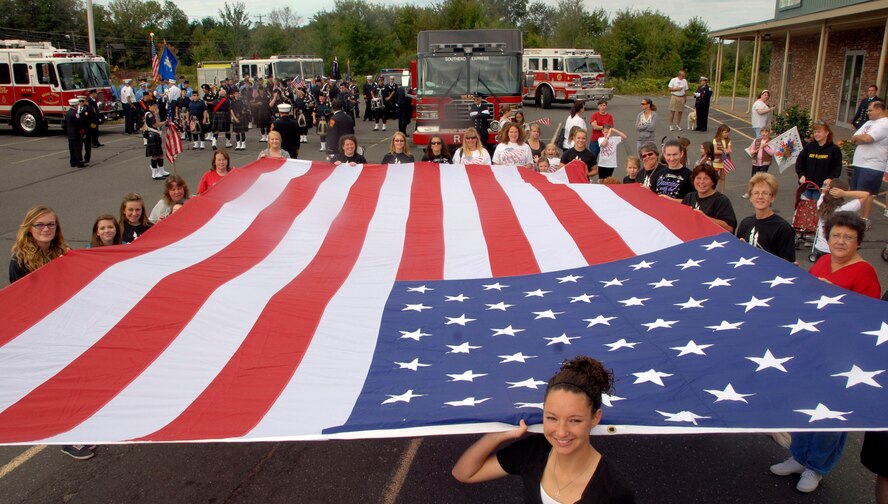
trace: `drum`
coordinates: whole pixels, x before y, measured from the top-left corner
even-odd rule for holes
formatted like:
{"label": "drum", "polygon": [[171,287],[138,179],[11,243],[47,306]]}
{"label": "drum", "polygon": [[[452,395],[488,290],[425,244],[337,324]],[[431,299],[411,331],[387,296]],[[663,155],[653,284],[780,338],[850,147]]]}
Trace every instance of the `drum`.
{"label": "drum", "polygon": [[374,110],[379,110],[384,108],[383,101],[384,100],[380,97],[376,98],[372,98],[371,101],[371,109]]}

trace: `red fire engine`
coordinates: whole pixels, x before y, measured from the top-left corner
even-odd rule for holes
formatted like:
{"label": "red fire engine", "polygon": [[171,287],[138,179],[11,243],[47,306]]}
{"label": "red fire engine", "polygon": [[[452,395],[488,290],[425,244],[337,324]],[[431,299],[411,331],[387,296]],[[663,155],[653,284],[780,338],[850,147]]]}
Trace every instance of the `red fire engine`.
{"label": "red fire engine", "polygon": [[0,45],[0,121],[12,124],[17,131],[26,135],[38,135],[45,131],[49,123],[63,124],[68,100],[87,93],[89,89],[96,89],[98,106],[104,119],[114,119],[120,116],[120,106],[113,98],[108,68],[104,58],[87,53],[55,48],[48,42],[29,42],[21,40],[1,40]]}
{"label": "red fire engine", "polygon": [[418,34],[417,58],[414,62],[413,75],[416,92],[415,105],[415,130],[412,143],[424,147],[432,135],[440,136],[444,142],[454,146],[462,143],[462,133],[472,125],[469,110],[473,102],[471,95],[476,92],[482,93],[490,108],[493,119],[489,127],[488,143],[493,144],[498,130],[498,119],[501,107],[518,108],[521,103],[521,59],[523,44],[521,30],[455,30],[425,31]]}
{"label": "red fire engine", "polygon": [[571,102],[577,100],[610,100],[613,96],[613,88],[604,88],[604,69],[601,56],[593,50],[585,49],[525,49],[523,60],[523,69],[525,76],[524,99],[533,101],[536,105],[548,110],[553,102]]}

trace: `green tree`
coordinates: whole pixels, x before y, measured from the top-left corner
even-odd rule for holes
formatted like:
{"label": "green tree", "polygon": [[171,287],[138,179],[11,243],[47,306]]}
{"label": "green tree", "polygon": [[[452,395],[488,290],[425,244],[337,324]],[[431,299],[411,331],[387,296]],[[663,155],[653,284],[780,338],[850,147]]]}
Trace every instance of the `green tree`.
{"label": "green tree", "polygon": [[693,17],[681,31],[680,42],[678,48],[678,52],[681,59],[682,66],[687,70],[689,76],[696,76],[703,75],[708,70],[708,59],[711,42],[708,33],[708,26],[699,17]]}
{"label": "green tree", "polygon": [[231,4],[225,2],[219,11],[222,27],[222,37],[225,41],[228,50],[224,52],[228,57],[233,58],[244,55],[251,51],[250,30],[252,24],[249,19],[249,15],[243,2],[235,2]]}

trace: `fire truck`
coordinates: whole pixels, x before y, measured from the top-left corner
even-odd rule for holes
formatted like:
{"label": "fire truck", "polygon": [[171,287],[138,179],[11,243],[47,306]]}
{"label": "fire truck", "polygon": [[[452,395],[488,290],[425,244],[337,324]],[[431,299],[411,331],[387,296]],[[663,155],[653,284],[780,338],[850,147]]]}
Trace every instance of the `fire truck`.
{"label": "fire truck", "polygon": [[522,67],[525,75],[524,92],[524,99],[532,101],[538,106],[548,110],[554,102],[572,102],[578,100],[610,100],[613,96],[613,88],[604,88],[604,68],[601,56],[593,50],[587,49],[525,49]]}
{"label": "fire truck", "polygon": [[[432,135],[437,135],[450,145],[462,144],[462,133],[473,124],[469,117],[469,109],[473,102],[471,95],[476,92],[482,93],[491,110],[493,119],[499,117],[501,107],[519,108],[521,104],[521,61],[523,45],[521,30],[457,30],[423,31],[418,34],[417,58],[413,64],[414,87],[416,91],[414,145],[425,146]],[[490,125],[488,141],[493,145],[499,125],[494,119]]]}
{"label": "fire truck", "polygon": [[285,78],[311,80],[316,76],[324,75],[324,60],[314,56],[290,55],[274,55],[264,59],[239,58],[236,63],[238,76],[241,80],[248,76],[256,78]]}
{"label": "fire truck", "polygon": [[113,99],[108,68],[104,58],[87,53],[55,48],[48,42],[29,42],[22,40],[0,40],[0,121],[10,124],[20,133],[31,136],[42,134],[50,123],[63,124],[69,99],[88,94],[88,89],[96,89],[99,112],[107,121],[121,116],[121,105]]}

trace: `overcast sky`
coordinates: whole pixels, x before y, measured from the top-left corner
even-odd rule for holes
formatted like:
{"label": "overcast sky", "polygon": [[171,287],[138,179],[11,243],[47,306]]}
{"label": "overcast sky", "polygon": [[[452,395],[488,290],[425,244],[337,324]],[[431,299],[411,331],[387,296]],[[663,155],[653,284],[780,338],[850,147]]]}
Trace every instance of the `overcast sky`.
{"label": "overcast sky", "polygon": [[[612,14],[621,8],[630,7],[640,10],[647,9],[658,9],[681,25],[694,16],[700,17],[714,30],[773,18],[776,0],[673,0],[669,1],[657,0],[612,0],[608,2],[592,0],[584,0],[590,10],[601,6]],[[192,19],[200,19],[207,16],[216,16],[222,2],[208,2],[204,0],[175,0],[180,8]],[[291,8],[306,21],[319,11],[333,9],[333,1],[310,0],[290,3]],[[267,0],[239,0],[244,2],[254,21],[258,21],[258,15],[266,15],[273,8],[288,5],[288,2],[271,2]],[[419,5],[429,5],[437,2],[433,0],[371,0],[371,3],[388,4],[392,5],[409,3]],[[107,3],[102,0],[96,2]]]}

